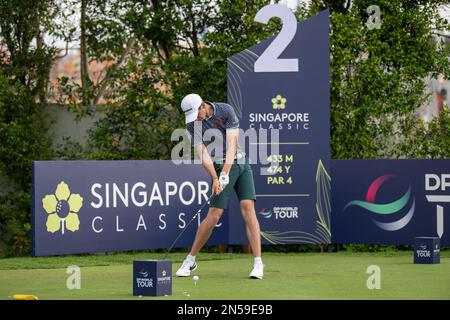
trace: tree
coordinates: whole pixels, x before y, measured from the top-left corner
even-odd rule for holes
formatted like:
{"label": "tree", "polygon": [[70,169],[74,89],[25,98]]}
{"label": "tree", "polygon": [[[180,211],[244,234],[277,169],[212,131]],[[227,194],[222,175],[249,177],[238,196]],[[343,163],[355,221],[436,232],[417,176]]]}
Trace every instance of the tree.
{"label": "tree", "polygon": [[45,44],[43,40],[44,31],[52,29],[48,24],[57,11],[51,5],[51,1],[39,0],[41,1],[4,1],[0,3],[0,139],[2,143],[0,147],[0,173],[9,182],[7,186],[3,186],[0,196],[0,230],[4,240],[12,242],[13,247],[20,253],[26,252],[29,246],[30,185],[31,181],[32,161],[42,159],[50,159],[52,155],[46,124],[41,113],[47,90],[47,85],[52,58],[55,54],[55,49]]}
{"label": "tree", "polygon": [[[310,14],[323,9],[331,2],[335,9],[331,16],[331,68],[332,76],[331,99],[331,145],[332,157],[336,159],[346,159],[398,157],[419,157],[424,155],[405,153],[402,146],[415,131],[416,123],[414,113],[427,99],[425,78],[443,73],[449,76],[449,50],[434,39],[435,30],[448,30],[448,23],[439,16],[438,8],[444,1],[360,1],[352,1],[352,9],[342,10],[345,1],[315,1]],[[381,12],[381,27],[372,29],[367,26],[369,15],[366,10],[372,4],[378,5]],[[414,143],[427,144],[423,139]]]}
{"label": "tree", "polygon": [[90,132],[87,157],[94,159],[169,159],[173,144],[170,139],[173,128],[182,127],[182,117],[178,107],[183,95],[194,91],[213,100],[226,100],[226,58],[263,39],[280,26],[273,22],[264,32],[263,26],[252,21],[257,11],[270,1],[219,1],[214,5],[205,0],[153,1],[148,2],[136,1],[111,2],[89,0],[86,5],[86,20],[85,24],[86,50],[90,59],[110,64],[105,70],[105,76],[96,84],[92,84],[93,104],[98,103],[98,99],[101,95],[106,101],[105,117],[98,121],[95,128]]}

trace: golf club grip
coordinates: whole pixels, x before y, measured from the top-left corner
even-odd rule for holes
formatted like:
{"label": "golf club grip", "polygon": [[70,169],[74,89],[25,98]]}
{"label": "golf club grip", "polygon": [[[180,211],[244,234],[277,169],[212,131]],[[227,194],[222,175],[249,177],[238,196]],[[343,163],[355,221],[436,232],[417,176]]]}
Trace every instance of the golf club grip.
{"label": "golf club grip", "polygon": [[214,196],[214,194],[212,194],[209,198],[200,208],[195,214],[193,217],[183,229],[171,245],[163,258],[163,260],[165,260],[168,254],[173,247],[188,227],[195,219],[197,216],[206,205],[211,201]]}

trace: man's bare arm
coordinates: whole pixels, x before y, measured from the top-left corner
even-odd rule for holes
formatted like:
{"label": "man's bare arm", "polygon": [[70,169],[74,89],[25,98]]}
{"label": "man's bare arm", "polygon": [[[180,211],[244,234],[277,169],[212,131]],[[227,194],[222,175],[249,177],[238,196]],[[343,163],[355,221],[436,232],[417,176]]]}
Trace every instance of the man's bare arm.
{"label": "man's bare arm", "polygon": [[205,169],[210,175],[213,181],[212,188],[213,195],[214,194],[218,194],[222,190],[220,190],[218,177],[214,168],[212,160],[209,154],[205,145],[201,144],[202,145],[197,146],[196,150],[197,150],[200,160],[202,164]]}
{"label": "man's bare arm", "polygon": [[234,128],[236,129],[227,129],[226,132],[226,144],[227,148],[226,155],[226,160],[224,165],[222,169],[222,172],[226,172],[228,174],[232,165],[234,161],[237,149],[238,135],[239,131],[238,128]]}
{"label": "man's bare arm", "polygon": [[196,147],[201,162],[206,171],[210,174],[211,178],[217,178],[217,177],[213,164],[212,160],[209,154],[205,145],[203,144],[202,144]]}

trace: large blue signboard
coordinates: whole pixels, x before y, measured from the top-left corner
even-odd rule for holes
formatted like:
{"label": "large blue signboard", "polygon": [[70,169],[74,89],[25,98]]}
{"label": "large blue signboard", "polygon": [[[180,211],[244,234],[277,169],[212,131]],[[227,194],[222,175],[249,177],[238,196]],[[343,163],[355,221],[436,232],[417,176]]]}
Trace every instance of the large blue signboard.
{"label": "large blue signboard", "polygon": [[[228,63],[228,101],[236,110],[241,119],[241,144],[245,144],[245,149],[251,160],[257,195],[256,208],[261,227],[264,243],[282,244],[305,243],[326,243],[330,241],[330,208],[329,143],[330,139],[329,120],[329,12],[325,11],[307,20],[298,23],[289,8],[278,5],[264,7],[257,15],[255,20],[264,24],[273,17],[279,17],[283,24],[280,33],[229,58]],[[240,218],[239,208],[236,202],[230,205],[230,215],[233,222],[230,226],[230,243],[238,244],[246,242],[245,227]]]}
{"label": "large blue signboard", "polygon": [[[32,217],[32,254],[36,256],[77,253],[115,251],[155,248],[168,248],[210,195],[210,179],[201,165],[176,165],[169,161],[35,161],[33,168]],[[206,209],[200,215],[197,223],[193,222],[179,240],[175,247],[187,247],[191,245],[198,225],[206,215]],[[207,244],[225,244],[228,238],[227,219],[222,219]]]}
{"label": "large blue signboard", "polygon": [[404,159],[406,160],[364,160],[332,161],[332,226],[333,242],[340,243],[393,244],[414,244],[414,237],[439,237],[441,245],[450,245],[450,159],[422,160]]}

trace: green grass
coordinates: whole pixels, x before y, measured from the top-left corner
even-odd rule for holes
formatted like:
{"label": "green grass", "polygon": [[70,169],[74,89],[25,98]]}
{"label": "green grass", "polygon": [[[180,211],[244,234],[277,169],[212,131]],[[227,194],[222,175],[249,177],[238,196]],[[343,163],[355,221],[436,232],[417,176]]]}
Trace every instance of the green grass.
{"label": "green grass", "polygon": [[[164,254],[148,253],[27,258],[0,259],[0,299],[9,299],[14,294],[33,294],[42,299],[173,299],[181,300],[198,299],[397,299],[450,299],[450,252],[441,252],[441,263],[434,265],[413,265],[411,252],[352,253],[340,252],[336,253],[267,253],[262,257],[266,266],[264,280],[254,280],[246,278],[252,267],[252,256],[243,254],[221,254],[207,253],[199,255],[198,268],[195,272],[200,278],[196,285],[192,278],[173,278],[173,294],[167,297],[145,297],[141,298],[132,296],[132,260],[145,258],[162,259]],[[67,290],[66,285],[67,275],[65,268],[70,265],[78,265],[81,269],[81,290]],[[366,283],[369,276],[366,272],[368,265],[378,265],[381,269],[381,290],[367,290]],[[168,258],[174,262],[173,271],[178,267],[185,254],[181,253],[171,253]]]}

